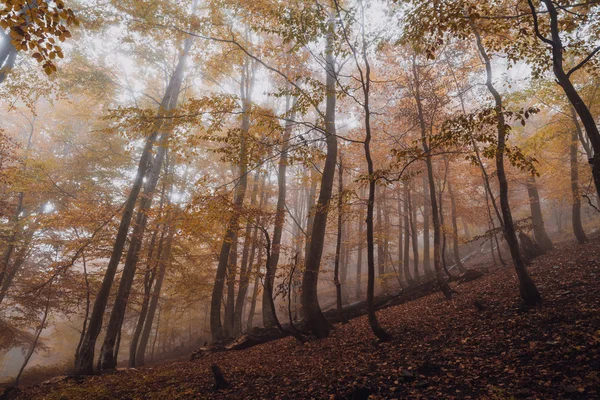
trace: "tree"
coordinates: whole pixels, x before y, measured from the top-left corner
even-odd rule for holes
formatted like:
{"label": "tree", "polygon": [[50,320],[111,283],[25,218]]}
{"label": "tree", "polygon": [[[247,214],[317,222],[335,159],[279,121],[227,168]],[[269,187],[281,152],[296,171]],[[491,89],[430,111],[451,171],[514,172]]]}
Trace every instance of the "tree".
{"label": "tree", "polygon": [[0,4],[0,84],[5,80],[10,70],[14,67],[18,50],[31,52],[31,57],[40,63],[45,73],[49,75],[56,71],[55,59],[64,57],[62,48],[57,44],[57,40],[62,42],[71,37],[71,33],[68,28],[71,25],[79,25],[79,21],[75,16],[72,9],[66,7],[63,1],[48,1],[38,0],[31,2],[3,0]]}
{"label": "tree", "polygon": [[[342,24],[342,32],[346,43],[350,49],[355,65],[358,71],[358,79],[363,98],[360,103],[364,116],[364,140],[363,145],[367,168],[368,195],[366,216],[367,238],[367,263],[368,269],[367,296],[368,318],[371,329],[377,338],[382,341],[390,341],[393,337],[379,325],[375,310],[375,261],[374,248],[375,244],[374,237],[374,213],[376,186],[380,177],[376,175],[370,147],[372,138],[371,125],[372,110],[370,105],[371,81],[371,66],[369,60],[365,21],[365,6],[360,0],[359,4],[361,21],[359,26],[360,34],[357,44],[353,44],[346,29]],[[341,10],[337,1],[335,3],[337,13],[341,18]]]}
{"label": "tree", "polygon": [[433,168],[430,149],[427,139],[426,129],[421,98],[420,85],[420,78],[417,64],[414,55],[412,59],[412,64],[414,84],[414,95],[417,106],[421,133],[421,143],[423,150],[427,171],[428,183],[430,195],[429,201],[431,206],[432,213],[432,220],[434,228],[434,268],[437,281],[443,293],[447,299],[452,299],[452,293],[442,274],[441,255],[441,224],[439,219],[440,215],[438,209],[436,196],[435,181],[433,173]]}
{"label": "tree", "polygon": [[480,36],[475,26],[471,25],[475,36],[478,49],[485,63],[486,77],[486,86],[493,97],[495,102],[494,113],[496,118],[497,130],[497,147],[495,156],[496,162],[496,168],[499,185],[499,193],[501,209],[503,220],[503,230],[505,239],[508,244],[519,281],[519,288],[522,299],[529,305],[538,305],[541,301],[541,297],[533,281],[527,272],[525,264],[520,253],[519,246],[513,221],[508,196],[508,184],[504,167],[504,154],[506,150],[506,135],[509,128],[505,120],[502,99],[499,93],[494,87],[492,77],[492,68],[490,59],[484,47]]}
{"label": "tree", "polygon": [[[600,132],[594,118],[591,113],[588,107],[571,81],[571,75],[588,64],[600,50],[600,47],[596,47],[576,65],[567,71],[564,65],[564,56],[565,48],[561,36],[559,17],[559,10],[564,11],[569,19],[572,16],[566,11],[564,7],[557,7],[553,1],[549,0],[542,0],[547,10],[550,32],[550,39],[543,34],[540,28],[538,17],[538,12],[532,0],[528,0],[529,9],[530,7],[535,36],[543,43],[551,48],[552,60],[552,69],[558,83],[564,91],[567,97],[579,116],[589,139],[595,154],[600,154]],[[600,158],[594,157],[591,162],[592,168],[592,174],[598,195],[600,197]],[[587,22],[593,16],[583,15],[583,22]],[[593,5],[588,7],[595,9]],[[580,45],[575,47],[584,47]]]}

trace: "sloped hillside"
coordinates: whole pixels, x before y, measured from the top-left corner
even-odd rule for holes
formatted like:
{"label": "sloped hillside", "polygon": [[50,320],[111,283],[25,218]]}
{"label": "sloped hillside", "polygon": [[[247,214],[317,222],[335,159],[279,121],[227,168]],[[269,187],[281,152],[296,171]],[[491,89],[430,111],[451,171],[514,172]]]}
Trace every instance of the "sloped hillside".
{"label": "sloped hillside", "polygon": [[[584,245],[569,243],[559,244],[553,252],[535,260],[530,270],[544,298],[543,306],[530,310],[520,305],[515,274],[511,268],[497,268],[481,279],[454,287],[458,293],[452,302],[445,301],[440,293],[379,311],[380,322],[396,337],[391,343],[376,344],[365,317],[356,318],[346,325],[337,325],[330,338],[301,345],[291,337],[244,350],[210,354],[202,359],[134,370],[122,370],[112,374],[87,378],[81,381],[67,379],[15,391],[9,397],[16,399],[188,399],[326,398],[349,399],[384,398],[471,398],[475,399],[542,398],[599,398],[600,392],[600,296],[597,290],[600,279],[600,239]],[[229,388],[216,391],[210,367],[217,364],[230,384]]]}

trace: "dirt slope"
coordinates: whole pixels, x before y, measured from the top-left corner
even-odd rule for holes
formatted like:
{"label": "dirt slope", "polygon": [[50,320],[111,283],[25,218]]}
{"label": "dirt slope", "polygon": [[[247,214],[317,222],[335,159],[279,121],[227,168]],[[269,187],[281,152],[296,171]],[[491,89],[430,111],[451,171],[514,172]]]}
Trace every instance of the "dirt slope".
{"label": "dirt slope", "polygon": [[[10,397],[17,399],[228,399],[379,398],[451,398],[496,399],[523,398],[555,399],[560,398],[600,398],[600,239],[584,245],[561,244],[551,253],[536,260],[529,269],[544,298],[544,305],[534,309],[522,308],[518,298],[516,278],[512,268],[497,269],[479,280],[455,287],[459,293],[451,303],[438,294],[380,311],[378,315],[383,326],[394,334],[395,340],[384,344],[375,343],[365,317],[356,318],[346,325],[337,325],[330,338],[302,345],[288,338],[240,351],[213,354],[199,360],[117,372],[113,374],[87,378],[81,383],[72,380],[26,388]],[[220,367],[231,384],[229,389],[215,392],[209,366],[214,363]],[[482,312],[474,306],[476,300],[485,307]]]}

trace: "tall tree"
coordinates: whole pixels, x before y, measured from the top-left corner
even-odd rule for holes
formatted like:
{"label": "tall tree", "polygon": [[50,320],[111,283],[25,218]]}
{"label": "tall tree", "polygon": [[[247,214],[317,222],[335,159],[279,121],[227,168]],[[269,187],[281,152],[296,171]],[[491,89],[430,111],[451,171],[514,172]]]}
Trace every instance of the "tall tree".
{"label": "tall tree", "polygon": [[431,152],[427,138],[427,134],[421,96],[421,77],[419,73],[419,68],[416,62],[414,55],[412,61],[414,85],[414,96],[417,106],[421,136],[421,143],[426,164],[429,190],[429,199],[431,207],[431,213],[434,230],[434,268],[436,279],[443,293],[447,299],[452,299],[452,293],[442,273],[441,256],[441,230],[440,215],[438,210]]}
{"label": "tall tree", "polygon": [[309,329],[316,337],[321,338],[328,336],[331,328],[330,323],[325,319],[319,304],[317,288],[320,266],[324,245],[329,205],[332,195],[337,158],[337,143],[335,119],[336,111],[336,88],[337,74],[334,53],[334,39],[335,21],[331,16],[327,26],[325,51],[326,95],[326,109],[324,117],[325,126],[326,156],[322,174],[319,196],[314,211],[314,216],[308,249],[305,260],[305,268],[302,279],[302,306]]}
{"label": "tall tree", "polygon": [[492,67],[490,58],[483,44],[478,31],[474,24],[471,21],[471,27],[475,36],[478,50],[484,62],[486,74],[486,87],[493,96],[495,105],[494,112],[496,117],[497,135],[497,147],[495,156],[496,162],[496,169],[499,185],[500,206],[503,219],[503,230],[505,239],[508,244],[519,281],[519,288],[522,299],[529,305],[535,305],[541,303],[541,297],[535,284],[528,274],[525,264],[521,255],[518,242],[509,202],[508,193],[508,183],[505,171],[504,160],[504,156],[506,149],[506,136],[509,125],[505,122],[504,108],[501,96],[494,86],[493,82]]}
{"label": "tall tree", "polygon": [[93,374],[94,349],[97,338],[100,333],[104,313],[117,268],[121,258],[136,203],[147,172],[151,167],[152,151],[163,124],[164,118],[176,105],[183,78],[185,61],[191,47],[192,39],[187,39],[177,65],[171,76],[159,108],[156,119],[141,155],[136,176],[124,208],[118,232],[114,244],[112,253],[103,279],[101,288],[97,295],[86,334],[75,363],[75,373],[80,374]]}
{"label": "tall tree", "polygon": [[242,117],[240,137],[239,159],[238,172],[239,181],[235,189],[232,214],[227,224],[226,231],[223,238],[219,255],[215,281],[212,293],[211,302],[211,312],[210,316],[211,334],[213,342],[217,342],[225,339],[221,317],[221,306],[223,290],[225,285],[225,278],[232,244],[235,234],[239,227],[239,221],[244,201],[247,185],[248,160],[247,147],[247,138],[250,128],[251,96],[253,84],[253,75],[246,66],[250,61],[247,57],[242,70],[242,78],[240,82],[240,90],[242,105]]}
{"label": "tall tree", "polygon": [[283,228],[285,221],[287,187],[287,182],[288,150],[293,126],[292,124],[295,117],[295,101],[290,96],[286,96],[286,103],[286,120],[285,125],[281,139],[281,151],[278,168],[278,195],[277,202],[270,263],[265,281],[265,290],[263,293],[263,322],[265,326],[273,326],[275,322],[273,317],[276,311],[270,308],[271,301],[264,297],[268,292],[272,292],[278,263],[281,251],[281,243]]}

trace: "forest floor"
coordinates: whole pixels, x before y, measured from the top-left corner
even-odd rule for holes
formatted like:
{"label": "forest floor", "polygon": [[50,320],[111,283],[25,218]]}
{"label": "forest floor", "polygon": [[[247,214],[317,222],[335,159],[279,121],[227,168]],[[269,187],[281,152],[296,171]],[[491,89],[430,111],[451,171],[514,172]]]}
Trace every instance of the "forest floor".
{"label": "forest floor", "polygon": [[[528,308],[521,305],[515,273],[512,268],[495,268],[481,279],[453,287],[458,293],[452,301],[447,301],[438,293],[377,312],[381,325],[395,336],[389,343],[377,343],[371,333],[366,316],[359,317],[344,325],[338,324],[327,339],[300,344],[290,337],[240,351],[214,353],[197,360],[129,370],[120,370],[111,374],[89,377],[82,381],[67,380],[23,388],[10,397],[17,399],[276,399],[364,399],[371,398],[428,399],[509,399],[513,398],[550,399],[564,398],[583,399],[600,398],[600,237],[586,244],[561,243],[552,252],[535,260],[529,270],[544,299],[540,307]],[[216,391],[210,368],[213,363],[218,365],[231,385],[228,389]],[[477,301],[486,307],[482,312],[473,304]]]}

